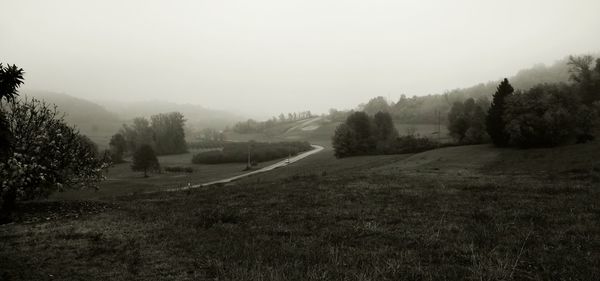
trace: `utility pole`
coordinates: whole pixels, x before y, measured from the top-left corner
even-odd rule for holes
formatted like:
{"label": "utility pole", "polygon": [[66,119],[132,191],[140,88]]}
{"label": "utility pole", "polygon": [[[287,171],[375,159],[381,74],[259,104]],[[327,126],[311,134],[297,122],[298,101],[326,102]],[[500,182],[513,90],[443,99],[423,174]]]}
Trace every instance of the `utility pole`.
{"label": "utility pole", "polygon": [[441,144],[441,111],[438,107],[437,113],[438,117],[438,144]]}
{"label": "utility pole", "polygon": [[247,167],[245,168],[249,169],[251,168],[250,155],[250,142],[248,142],[247,153]]}

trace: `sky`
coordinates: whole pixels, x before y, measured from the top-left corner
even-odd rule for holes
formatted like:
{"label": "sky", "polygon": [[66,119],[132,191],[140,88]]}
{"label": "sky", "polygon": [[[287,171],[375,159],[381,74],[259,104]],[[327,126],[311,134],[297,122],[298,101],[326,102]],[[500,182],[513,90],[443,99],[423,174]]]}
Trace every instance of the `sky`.
{"label": "sky", "polygon": [[513,75],[519,70],[540,63],[550,64],[570,54],[596,53],[600,51],[600,0],[529,1],[525,0],[384,1],[380,0],[273,0],[151,1],[104,0],[100,1],[74,0],[0,0],[1,19],[0,24],[0,62],[16,64],[26,71],[24,90],[42,90],[59,92],[96,101],[126,102],[145,100],[160,100],[201,105],[205,107],[264,117],[286,112],[309,110],[315,113],[327,112],[329,108],[347,109],[380,95],[395,100],[403,93],[410,96],[433,94]]}

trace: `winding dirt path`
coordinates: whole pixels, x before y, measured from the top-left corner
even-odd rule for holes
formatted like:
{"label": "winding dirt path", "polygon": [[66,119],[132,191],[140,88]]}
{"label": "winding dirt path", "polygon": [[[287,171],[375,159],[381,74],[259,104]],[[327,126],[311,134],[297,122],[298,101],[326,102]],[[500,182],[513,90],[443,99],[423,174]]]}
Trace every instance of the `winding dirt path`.
{"label": "winding dirt path", "polygon": [[165,191],[178,191],[191,189],[209,186],[211,185],[229,183],[239,179],[253,175],[271,171],[278,168],[286,166],[299,161],[311,155],[318,153],[324,149],[322,146],[316,145],[311,145],[313,149],[292,157],[262,168],[258,170],[253,171],[235,176],[200,184],[190,185],[185,187],[169,189]]}

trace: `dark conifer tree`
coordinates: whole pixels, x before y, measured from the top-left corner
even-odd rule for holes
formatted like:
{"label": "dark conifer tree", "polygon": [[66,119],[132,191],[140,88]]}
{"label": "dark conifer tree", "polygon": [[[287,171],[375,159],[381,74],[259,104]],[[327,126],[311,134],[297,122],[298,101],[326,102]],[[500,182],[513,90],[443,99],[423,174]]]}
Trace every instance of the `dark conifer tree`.
{"label": "dark conifer tree", "polygon": [[493,97],[493,100],[488,112],[486,120],[486,127],[488,134],[495,145],[501,147],[507,146],[509,142],[509,136],[506,132],[505,129],[507,122],[503,117],[506,107],[506,99],[513,94],[514,90],[506,77],[497,88],[497,90]]}

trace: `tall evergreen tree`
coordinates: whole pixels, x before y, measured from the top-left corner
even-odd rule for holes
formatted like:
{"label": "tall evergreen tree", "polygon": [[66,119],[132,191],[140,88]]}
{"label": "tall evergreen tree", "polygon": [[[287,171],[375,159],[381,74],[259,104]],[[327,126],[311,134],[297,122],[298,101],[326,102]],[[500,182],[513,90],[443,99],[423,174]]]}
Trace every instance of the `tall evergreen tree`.
{"label": "tall evergreen tree", "polygon": [[503,116],[506,109],[506,99],[514,93],[514,88],[510,84],[506,77],[499,85],[496,92],[493,97],[493,100],[486,119],[486,127],[488,134],[495,145],[500,147],[507,146],[509,141],[509,135],[505,132],[506,123],[507,123]]}

